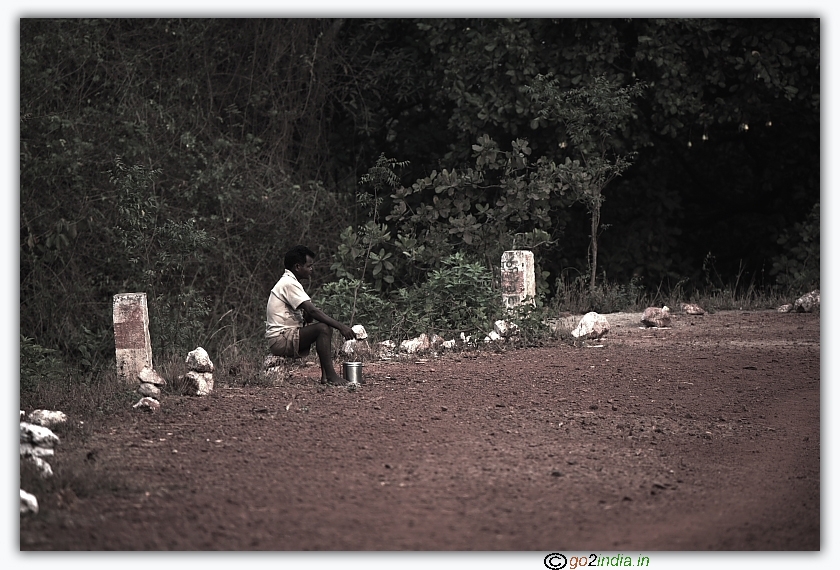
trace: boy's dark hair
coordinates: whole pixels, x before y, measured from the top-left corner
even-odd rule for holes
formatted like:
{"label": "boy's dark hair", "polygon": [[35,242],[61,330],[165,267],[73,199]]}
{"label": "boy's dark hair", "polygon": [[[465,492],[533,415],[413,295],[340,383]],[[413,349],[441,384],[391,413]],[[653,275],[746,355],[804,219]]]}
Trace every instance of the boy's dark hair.
{"label": "boy's dark hair", "polygon": [[284,263],[284,268],[291,270],[297,264],[305,265],[307,256],[314,258],[315,257],[315,253],[305,246],[301,245],[297,245],[291,249],[285,254]]}

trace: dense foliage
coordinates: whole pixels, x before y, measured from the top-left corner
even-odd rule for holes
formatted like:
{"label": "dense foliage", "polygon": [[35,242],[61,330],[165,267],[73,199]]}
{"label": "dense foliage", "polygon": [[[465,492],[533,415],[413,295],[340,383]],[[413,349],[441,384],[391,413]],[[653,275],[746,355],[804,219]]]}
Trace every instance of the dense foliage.
{"label": "dense foliage", "polygon": [[[199,343],[215,354],[230,355],[261,340],[266,295],[282,271],[282,253],[299,242],[319,252],[321,270],[307,288],[320,291],[324,306],[350,310],[350,316],[389,315],[388,330],[465,329],[490,316],[488,307],[450,307],[465,318],[459,323],[441,321],[443,297],[429,295],[431,284],[459,271],[484,271],[492,289],[502,251],[516,247],[531,247],[537,255],[540,294],[558,297],[573,273],[595,276],[594,239],[599,279],[632,284],[631,290],[703,287],[710,258],[718,275],[755,286],[778,286],[797,293],[819,284],[820,82],[820,23],[818,19],[22,19],[20,23],[20,330],[27,354],[38,356],[27,375],[52,370],[54,357],[93,369],[113,358],[111,304],[114,293],[143,290],[149,295],[155,354],[182,354]],[[597,88],[600,81],[616,93],[638,88],[609,130],[600,165],[614,168],[606,192],[597,196],[598,216],[574,182],[597,171],[568,170],[584,162],[595,122],[574,122],[574,94]],[[534,97],[541,78],[552,78],[550,98]],[[573,104],[552,111],[551,101]]]}

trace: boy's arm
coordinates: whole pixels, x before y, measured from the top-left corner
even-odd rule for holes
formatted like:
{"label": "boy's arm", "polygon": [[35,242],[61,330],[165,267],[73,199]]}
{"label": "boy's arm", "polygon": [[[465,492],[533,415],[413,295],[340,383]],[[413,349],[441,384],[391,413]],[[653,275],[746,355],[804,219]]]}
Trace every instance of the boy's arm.
{"label": "boy's arm", "polygon": [[306,301],[301,304],[306,317],[322,322],[333,328],[337,329],[347,340],[355,339],[357,334],[348,326],[335,320],[314,305],[311,301]]}

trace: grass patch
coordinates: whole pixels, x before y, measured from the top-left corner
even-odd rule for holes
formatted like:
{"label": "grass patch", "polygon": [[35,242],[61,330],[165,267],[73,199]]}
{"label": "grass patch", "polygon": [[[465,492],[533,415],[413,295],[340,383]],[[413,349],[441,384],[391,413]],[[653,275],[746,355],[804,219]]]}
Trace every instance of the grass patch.
{"label": "grass patch", "polygon": [[72,509],[75,501],[100,496],[122,496],[139,491],[140,487],[132,483],[126,475],[111,468],[97,457],[96,451],[88,449],[90,436],[101,428],[96,419],[80,420],[73,418],[50,429],[61,439],[52,456],[42,458],[52,467],[52,477],[43,478],[37,468],[27,458],[20,458],[20,488],[36,496],[39,504],[39,517],[60,510]]}
{"label": "grass patch", "polygon": [[73,417],[82,418],[92,418],[103,415],[108,415],[126,410],[139,399],[135,386],[131,386],[118,378],[115,370],[109,372],[102,370],[95,372],[69,371],[63,374],[45,377],[21,387],[19,408],[28,412],[37,409],[60,410]]}
{"label": "grass patch", "polygon": [[555,294],[551,303],[556,313],[567,312],[574,314],[583,314],[594,311],[603,314],[622,311],[641,311],[653,301],[641,286],[641,281],[636,279],[632,280],[627,284],[611,283],[603,279],[593,290],[583,275],[573,276],[566,274],[557,279],[555,287]]}

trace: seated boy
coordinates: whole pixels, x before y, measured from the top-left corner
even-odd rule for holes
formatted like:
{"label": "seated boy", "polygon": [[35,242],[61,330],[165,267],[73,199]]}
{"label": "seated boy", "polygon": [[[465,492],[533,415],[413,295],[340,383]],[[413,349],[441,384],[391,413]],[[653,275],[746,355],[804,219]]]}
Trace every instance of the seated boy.
{"label": "seated boy", "polygon": [[313,304],[310,297],[306,294],[300,281],[312,276],[315,254],[305,246],[299,245],[288,251],[284,259],[285,272],[271,291],[267,305],[266,316],[266,338],[272,355],[297,358],[308,355],[314,342],[321,367],[321,383],[344,384],[334,368],[331,355],[332,347],[332,328],[338,329],[347,341],[357,337],[350,327],[331,318]]}

